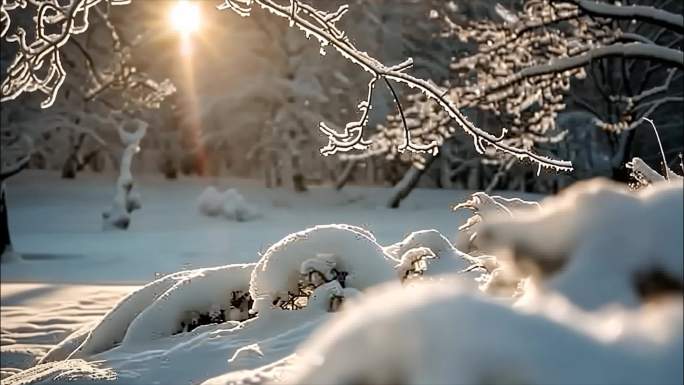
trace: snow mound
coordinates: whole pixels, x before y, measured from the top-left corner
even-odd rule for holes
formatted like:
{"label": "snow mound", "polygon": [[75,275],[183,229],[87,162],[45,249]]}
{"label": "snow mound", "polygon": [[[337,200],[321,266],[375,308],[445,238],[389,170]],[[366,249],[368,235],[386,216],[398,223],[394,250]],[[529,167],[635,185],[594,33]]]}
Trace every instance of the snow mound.
{"label": "snow mound", "polygon": [[152,339],[163,338],[182,331],[182,326],[188,325],[202,313],[208,313],[224,311],[226,321],[245,321],[248,317],[248,307],[233,308],[231,301],[233,292],[248,293],[250,276],[255,264],[236,265],[194,270],[185,277],[177,282],[140,313],[130,324],[121,344],[140,344]]}
{"label": "snow mound", "polygon": [[45,355],[39,363],[63,360],[67,358],[82,358],[108,350],[121,342],[130,324],[144,309],[150,305],[166,291],[189,274],[188,270],[164,276],[131,293],[124,298],[105,315],[100,322],[93,327],[88,326],[72,334]]}
{"label": "snow mound", "polygon": [[197,204],[200,212],[204,215],[212,217],[221,216],[227,219],[240,222],[252,220],[262,216],[255,207],[247,202],[245,198],[235,189],[227,189],[222,193],[213,186],[209,186],[199,195]]}
{"label": "snow mound", "polygon": [[[391,284],[369,295],[319,328],[297,353],[299,363],[280,383],[311,384],[388,384],[392,383],[413,384],[552,383],[652,384],[682,383],[682,303],[679,299],[647,312],[615,312],[609,315],[586,313],[571,306],[564,308],[563,323],[543,312],[523,311],[466,290],[455,280],[415,284],[410,287]],[[548,306],[549,311],[554,311],[555,306]]]}
{"label": "snow mound", "polygon": [[248,309],[231,309],[232,292],[240,291],[247,294],[251,272],[255,264],[243,264],[179,272],[161,278],[130,294],[105,315],[95,326],[82,329],[74,333],[50,351],[41,359],[40,363],[69,359],[84,358],[109,350],[118,345],[138,344],[168,336],[181,331],[183,323],[188,324],[201,313],[208,313],[222,309],[226,312],[225,320],[243,320],[247,318]]}
{"label": "snow mound", "polygon": [[276,304],[288,297],[289,293],[298,292],[301,278],[317,271],[324,282],[337,278],[339,273],[346,274],[343,280],[345,287],[361,290],[374,285],[396,279],[396,273],[393,267],[396,263],[366,231],[360,231],[357,227],[345,225],[326,225],[315,227],[289,235],[269,248],[259,261],[252,274],[250,286],[250,293],[255,302],[253,308],[256,313],[273,309]]}
{"label": "snow mound", "polygon": [[680,295],[684,284],[684,247],[681,240],[684,229],[682,183],[657,183],[637,193],[628,191],[627,187],[604,180],[594,180],[575,184],[557,196],[548,198],[542,202],[543,211],[520,213],[513,218],[505,217],[483,223],[480,229],[479,241],[488,247],[505,247],[513,254],[517,265],[520,269],[539,276],[547,290],[560,292],[578,305],[588,308],[595,308],[615,302],[634,307],[652,295],[672,293]]}

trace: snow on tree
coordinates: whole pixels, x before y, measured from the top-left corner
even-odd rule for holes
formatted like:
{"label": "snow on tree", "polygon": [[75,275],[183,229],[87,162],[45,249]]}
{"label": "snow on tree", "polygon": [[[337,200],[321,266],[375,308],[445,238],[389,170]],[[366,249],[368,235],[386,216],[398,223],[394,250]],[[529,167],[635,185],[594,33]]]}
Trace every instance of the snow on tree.
{"label": "snow on tree", "polygon": [[[462,129],[472,136],[480,153],[488,146],[511,154],[522,159],[529,159],[542,166],[558,169],[570,169],[570,163],[555,160],[507,144],[499,137],[474,126],[458,109],[452,100],[444,95],[446,91],[432,83],[409,75],[405,72],[413,65],[410,60],[395,66],[386,66],[356,48],[336,24],[349,8],[344,6],[329,14],[295,0],[289,7],[272,1],[247,1],[227,0],[219,9],[232,9],[242,16],[248,16],[253,3],[278,16],[289,19],[292,25],[302,29],[306,35],[316,37],[321,44],[321,53],[329,45],[340,53],[348,60],[370,73],[372,77],[368,84],[367,100],[359,104],[361,119],[347,125],[342,134],[322,122],[319,127],[329,137],[329,144],[321,150],[328,155],[341,151],[366,148],[369,144],[362,136],[363,128],[367,123],[373,95],[373,88],[379,79],[394,93],[397,104],[399,101],[391,85],[391,81],[417,88],[429,98],[437,102]],[[36,51],[17,54],[13,68],[23,68],[29,75],[27,83],[17,77],[9,77],[3,86],[3,100],[13,99],[25,92],[31,92],[40,89],[47,91],[48,97],[43,104],[44,108],[51,105],[66,75],[61,65],[61,48],[73,35],[86,31],[90,8],[97,10],[98,1],[84,4],[82,0],[71,2],[67,5],[53,4],[46,0],[40,7],[60,13],[59,17],[41,19],[37,25],[42,27],[44,22],[59,25],[67,25],[60,34],[43,36],[41,29],[37,27]],[[31,67],[23,63],[33,58],[37,59],[51,71],[59,76],[42,79],[31,73]],[[430,151],[436,154],[438,142],[422,145],[412,142],[407,128],[405,142],[399,148],[421,152]],[[7,9],[3,8],[3,20],[9,25],[10,19]],[[129,77],[135,77],[131,71],[123,71],[122,78],[128,81]],[[137,88],[144,87],[147,82],[132,81]],[[295,176],[298,162],[295,156],[292,160]],[[9,34],[8,39],[12,42],[17,40],[17,35]],[[52,61],[43,61],[45,55],[51,55]],[[3,38],[10,28],[3,27]],[[42,12],[39,17],[47,16]],[[120,78],[114,76],[113,81]]]}
{"label": "snow on tree", "polygon": [[[117,195],[111,210],[103,214],[107,226],[126,228],[129,222],[128,213],[139,205],[135,194],[131,195],[130,162],[142,136],[133,142],[121,130],[120,125],[138,121],[136,117],[158,107],[165,97],[174,92],[173,86],[168,80],[157,82],[136,67],[130,50],[143,39],[120,34],[110,12],[110,5],[128,3],[124,1],[70,1],[35,0],[3,2],[2,7],[3,71],[2,92],[3,122],[1,129],[3,137],[27,136],[33,143],[29,157],[30,161],[52,163],[50,158],[55,158],[61,167],[63,177],[70,179],[104,153],[109,154],[121,170]],[[118,138],[124,146],[121,162],[116,161],[116,149],[111,146]],[[44,110],[37,110],[33,104],[41,94],[43,99],[40,105]],[[11,60],[6,68],[4,63],[9,55]],[[123,117],[118,113],[112,115],[111,110],[121,111]],[[3,154],[7,148],[3,140]],[[92,18],[98,21],[91,25]]]}
{"label": "snow on tree", "polygon": [[519,198],[505,198],[497,195],[491,196],[483,192],[477,192],[472,194],[470,199],[454,206],[453,210],[467,209],[472,211],[473,215],[467,219],[465,223],[458,228],[458,233],[456,243],[456,247],[472,255],[482,254],[478,251],[477,242],[478,228],[482,222],[486,222],[491,217],[504,214],[513,217],[515,212],[522,209],[539,209],[540,207],[537,202],[526,201]]}
{"label": "snow on tree", "polygon": [[[158,108],[163,99],[175,91],[168,79],[159,83],[138,68],[132,50],[146,40],[136,28],[129,28],[122,34],[109,6],[126,2],[120,1],[73,1],[33,0],[3,3],[2,8],[3,68],[2,105],[8,116],[2,127],[2,131],[18,131],[30,136],[35,143],[34,162],[46,162],[49,168],[52,162],[59,162],[64,177],[71,178],[104,153],[116,157],[110,145],[118,141],[116,123],[109,115],[110,110],[122,111],[132,117],[140,117],[150,110]],[[42,110],[35,108],[41,95],[47,97],[41,101]]]}
{"label": "snow on tree", "polygon": [[[122,122],[118,129],[120,139],[125,147],[121,158],[119,175],[116,184],[116,190],[111,207],[106,211],[102,213],[103,223],[103,228],[107,229],[113,228],[126,230],[129,226],[131,221],[130,214],[141,207],[140,195],[135,188],[131,170],[133,158],[140,150],[140,142],[145,135],[147,128],[147,123],[139,120]],[[126,131],[123,126],[132,126],[136,127],[134,132]]]}

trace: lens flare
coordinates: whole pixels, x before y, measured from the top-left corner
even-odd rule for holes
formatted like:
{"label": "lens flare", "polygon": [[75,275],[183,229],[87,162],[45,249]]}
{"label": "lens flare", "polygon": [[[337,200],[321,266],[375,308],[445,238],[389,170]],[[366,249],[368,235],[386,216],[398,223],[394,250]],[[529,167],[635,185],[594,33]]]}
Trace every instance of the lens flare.
{"label": "lens flare", "polygon": [[189,35],[196,32],[200,27],[200,18],[201,20],[200,10],[198,5],[187,0],[179,0],[171,9],[169,15],[169,21],[173,29],[182,35]]}

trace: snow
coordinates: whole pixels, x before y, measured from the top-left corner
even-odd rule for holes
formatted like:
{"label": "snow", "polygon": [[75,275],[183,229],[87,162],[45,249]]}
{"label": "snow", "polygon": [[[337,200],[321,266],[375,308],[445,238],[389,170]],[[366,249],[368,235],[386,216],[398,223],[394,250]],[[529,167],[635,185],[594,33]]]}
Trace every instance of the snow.
{"label": "snow", "polygon": [[[57,365],[79,347],[85,349],[73,356],[92,357],[120,344],[136,315],[148,309],[168,290],[194,273],[192,268],[254,262],[273,244],[287,235],[326,222],[349,223],[348,227],[368,240],[359,243],[381,242],[387,244],[397,242],[416,228],[434,228],[448,234],[463,218],[448,211],[449,205],[465,197],[466,193],[418,189],[398,210],[384,209],[384,202],[390,191],[386,188],[349,187],[340,193],[329,187],[311,187],[306,194],[296,194],[283,189],[264,189],[259,182],[235,179],[183,179],[172,181],[145,175],[136,175],[136,186],[145,197],[145,207],[139,211],[126,232],[101,232],[101,205],[111,200],[111,185],[115,177],[83,173],[74,181],[62,180],[58,174],[28,170],[8,181],[10,228],[15,249],[21,257],[2,265],[3,372],[12,373],[42,361],[47,365]],[[208,186],[216,186],[217,190],[225,191],[228,186],[238,189],[264,213],[260,220],[240,223],[209,218],[197,212],[196,199]],[[44,301],[21,303],[23,310],[15,312],[5,304],[5,297],[13,292],[12,286],[29,284],[16,282],[45,282],[39,285],[61,288]],[[256,367],[273,359],[273,350],[264,348],[262,336],[278,345],[277,328],[268,333],[258,332],[253,341],[261,341],[266,358],[251,365],[239,366],[241,354],[233,366],[243,368]],[[298,341],[308,336],[312,326],[303,327],[299,332],[290,332],[287,344],[274,348],[283,357],[291,353]],[[226,372],[225,363],[242,344],[241,340],[226,347],[230,353],[218,353],[223,359],[216,361],[216,375]],[[101,297],[83,283],[96,284],[104,291],[114,290],[119,296]],[[282,330],[288,330],[294,323],[321,322],[303,314],[297,316],[306,320],[282,324]],[[276,320],[295,318],[292,314],[276,312]],[[154,373],[150,374],[138,383],[157,382]],[[348,288],[340,294],[346,298],[356,296],[356,292]],[[24,314],[34,314],[36,327],[25,328],[34,322]],[[118,305],[117,300],[128,291],[132,294]],[[49,318],[41,313],[44,308],[51,311]],[[44,332],[46,338],[40,339],[34,334]],[[144,287],[124,286],[120,284],[148,285]],[[203,326],[187,334],[201,333]],[[260,330],[271,330],[266,322]],[[128,364],[137,367],[141,363],[134,361]],[[170,336],[171,341],[178,341],[179,336]],[[164,279],[152,281],[177,271]],[[96,301],[92,306],[79,305]],[[338,288],[328,288],[335,294]]]}
{"label": "snow", "polygon": [[[298,352],[298,362],[288,374],[284,383],[313,384],[346,384],[353,383],[386,384],[394,383],[421,384],[532,383],[537,384],[566,383],[645,384],[682,383],[682,299],[646,312],[585,313],[577,308],[567,307],[562,322],[549,315],[556,308],[551,306],[535,311],[522,311],[462,288],[455,276],[451,281],[420,283],[409,288],[393,284],[380,289],[317,330]],[[578,321],[597,329],[603,328],[611,333],[600,335],[589,333],[577,326]]]}
{"label": "snow", "polygon": [[0,292],[2,327],[0,337],[2,369],[0,377],[4,377],[37,364],[39,358],[58,342],[63,340],[72,333],[80,329],[87,330],[121,298],[137,287],[133,286],[107,285],[74,285],[39,283],[9,283],[3,280]]}
{"label": "snow", "polygon": [[[15,250],[25,255],[20,263],[4,263],[0,272],[3,282],[121,283],[142,285],[164,274],[201,267],[219,266],[231,263],[253,263],[272,245],[287,235],[319,224],[344,223],[367,229],[384,245],[399,241],[417,229],[435,229],[444,234],[452,234],[463,219],[463,213],[451,213],[448,209],[451,204],[463,200],[467,193],[418,189],[402,204],[401,210],[385,209],[384,204],[390,189],[350,186],[339,192],[329,187],[311,186],[308,192],[299,194],[281,188],[265,189],[260,181],[233,179],[184,179],[169,181],[157,176],[140,175],[136,177],[137,187],[145,200],[145,207],[138,211],[126,232],[102,232],[100,215],[102,206],[111,201],[111,186],[116,177],[83,173],[74,181],[62,180],[58,174],[28,170],[7,181],[10,229]],[[264,214],[261,219],[245,222],[226,221],[201,215],[195,205],[197,198],[208,185],[223,191],[229,187],[237,189]]]}
{"label": "snow", "polygon": [[[136,384],[359,383],[606,383],[681,383],[683,351],[682,324],[682,183],[658,183],[637,192],[603,180],[577,183],[557,196],[544,198],[539,206],[501,197],[481,197],[503,207],[481,216],[477,224],[478,247],[498,253],[470,256],[457,250],[448,238],[465,218],[449,212],[447,203],[468,200],[464,193],[459,198],[417,191],[419,199],[396,211],[375,208],[374,192],[387,190],[351,189],[360,199],[315,187],[303,197],[255,188],[230,180],[265,210],[258,221],[237,223],[209,218],[197,212],[193,203],[205,180],[177,181],[178,196],[166,185],[156,187],[165,194],[167,207],[145,207],[125,238],[117,232],[77,233],[88,226],[65,221],[53,229],[60,237],[72,230],[72,239],[100,238],[100,253],[116,251],[116,263],[130,264],[119,277],[95,256],[71,258],[94,276],[133,282],[142,270],[180,262],[179,249],[207,250],[207,238],[200,233],[218,227],[212,241],[235,236],[215,259],[204,255],[195,263],[220,262],[218,267],[187,268],[169,275],[155,275],[155,281],[132,291],[115,305],[114,295],[91,313],[82,305],[91,299],[87,289],[71,291],[62,307],[45,316],[40,310],[45,298],[33,303],[19,295],[5,295],[6,278],[21,279],[24,269],[33,268],[35,276],[52,279],[69,274],[69,258],[55,260],[26,251],[26,239],[57,240],[45,235],[51,224],[34,222],[35,235],[14,231],[21,260],[3,264],[3,377],[3,384],[92,383]],[[54,326],[71,308],[76,310],[75,320],[53,341],[33,341],[23,322]],[[303,306],[284,308],[273,302],[299,290],[305,282],[310,293]],[[190,331],[181,326],[202,314],[215,314],[222,309],[228,314],[226,322],[202,322]],[[263,253],[245,235],[267,239],[274,229],[283,231]],[[160,245],[159,229],[177,229],[167,250],[149,248]],[[232,308],[231,292],[250,293],[255,303]],[[11,220],[31,215],[30,209],[10,204]],[[59,203],[61,190],[75,192],[73,186],[58,186],[46,202]],[[27,311],[6,313],[5,303],[27,306]],[[309,219],[319,222],[292,230],[285,226],[302,225]],[[246,257],[239,255],[239,248],[254,247]],[[320,225],[333,219],[352,224]],[[36,367],[38,357],[57,343]],[[402,226],[408,230],[433,229],[402,233]]]}
{"label": "snow", "polygon": [[334,268],[341,272],[346,272],[346,286],[360,290],[395,279],[394,262],[389,256],[385,255],[381,246],[365,232],[356,230],[354,226],[340,225],[319,226],[289,235],[268,249],[256,266],[251,278],[250,293],[255,302],[254,307],[255,312],[267,311],[273,308],[273,302],[287,297],[288,292],[297,292],[301,275],[310,273],[313,267],[324,265],[325,271],[320,271],[330,279],[330,270]]}
{"label": "snow", "polygon": [[462,271],[477,261],[474,258],[456,249],[449,240],[442,235],[439,231],[433,229],[413,232],[400,242],[391,245],[385,248],[385,252],[400,261],[399,273],[401,277],[404,277],[409,264],[422,255],[430,255],[426,260],[426,269],[424,273],[429,276],[434,276],[446,273]]}
{"label": "snow", "polygon": [[221,192],[213,186],[208,186],[198,198],[198,208],[201,213],[207,216],[214,217],[221,215],[227,219],[240,222],[252,220],[257,218],[261,215],[254,206],[248,203],[244,197],[237,190],[232,188]]}
{"label": "snow", "polygon": [[597,308],[614,301],[627,306],[635,306],[641,303],[635,280],[638,275],[659,272],[683,286],[684,282],[684,246],[681,241],[684,230],[682,182],[676,183],[664,182],[637,193],[629,192],[627,186],[598,179],[576,184],[554,197],[549,197],[542,202],[543,211],[531,212],[518,212],[516,217],[493,220],[482,225],[480,240],[487,247],[505,246],[514,254],[519,266],[529,268],[542,274],[548,289],[561,293],[580,306],[588,308]]}
{"label": "snow", "polygon": [[[131,168],[133,159],[135,155],[140,149],[139,145],[147,130],[148,124],[149,123],[136,119],[122,123],[116,127],[121,141],[125,148],[122,154],[120,162],[120,172],[116,184],[116,189],[113,201],[110,208],[102,213],[103,223],[103,229],[121,229],[125,230],[129,227],[131,219],[130,213],[135,210],[140,209],[142,205],[140,193],[134,189],[135,185],[133,179]],[[135,131],[131,132],[125,130],[124,126],[135,126]]]}

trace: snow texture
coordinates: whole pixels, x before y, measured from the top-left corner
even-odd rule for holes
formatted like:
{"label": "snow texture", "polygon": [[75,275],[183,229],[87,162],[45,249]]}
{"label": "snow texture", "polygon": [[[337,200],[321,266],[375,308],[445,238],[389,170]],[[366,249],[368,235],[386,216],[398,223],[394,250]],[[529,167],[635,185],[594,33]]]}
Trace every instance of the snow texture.
{"label": "snow texture", "polygon": [[[280,383],[311,384],[348,384],[353,383],[376,384],[457,384],[514,383],[550,384],[559,382],[576,384],[601,383],[605,384],[682,383],[682,304],[680,299],[656,309],[642,312],[615,311],[610,313],[586,313],[570,305],[557,302],[534,311],[517,309],[462,288],[458,279],[449,281],[419,283],[410,287],[393,284],[377,290],[320,328],[298,352],[298,366]],[[562,313],[562,317],[550,313]]]}

